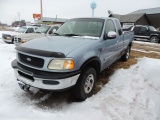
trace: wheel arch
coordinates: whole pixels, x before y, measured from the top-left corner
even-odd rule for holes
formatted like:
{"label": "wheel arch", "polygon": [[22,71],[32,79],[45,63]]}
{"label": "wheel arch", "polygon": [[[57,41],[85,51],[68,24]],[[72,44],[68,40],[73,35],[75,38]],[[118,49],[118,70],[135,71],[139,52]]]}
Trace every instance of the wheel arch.
{"label": "wheel arch", "polygon": [[132,41],[127,45],[131,48],[133,44]]}
{"label": "wheel arch", "polygon": [[154,34],[150,35],[150,40],[151,38],[151,37],[155,36],[159,38],[160,40],[160,38],[157,34]]}
{"label": "wheel arch", "polygon": [[158,43],[160,43],[160,36],[156,34],[152,34],[151,36],[150,34],[150,40],[151,42],[151,38],[154,36],[158,38]]}
{"label": "wheel arch", "polygon": [[90,58],[82,64],[81,68],[79,69],[83,70],[86,66],[92,67],[96,70],[97,74],[97,78],[99,78],[101,70],[101,62],[99,58],[97,57],[94,57]]}

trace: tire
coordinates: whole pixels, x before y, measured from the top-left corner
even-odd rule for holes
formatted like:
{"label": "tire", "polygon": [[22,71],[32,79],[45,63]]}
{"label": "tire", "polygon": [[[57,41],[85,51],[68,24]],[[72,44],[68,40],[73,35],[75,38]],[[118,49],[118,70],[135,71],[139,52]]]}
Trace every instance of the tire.
{"label": "tire", "polygon": [[94,90],[97,79],[97,74],[95,69],[91,67],[85,67],[82,71],[82,72],[73,90],[73,93],[75,97],[79,100],[84,100],[89,97],[93,95]]}
{"label": "tire", "polygon": [[122,61],[127,61],[130,57],[130,52],[131,48],[132,47],[128,46],[125,53],[121,58]]}
{"label": "tire", "polygon": [[150,41],[151,39],[151,43],[158,43],[159,42],[159,38],[156,36],[151,36]]}
{"label": "tire", "polygon": [[12,40],[11,44],[14,44],[14,38],[12,38]]}

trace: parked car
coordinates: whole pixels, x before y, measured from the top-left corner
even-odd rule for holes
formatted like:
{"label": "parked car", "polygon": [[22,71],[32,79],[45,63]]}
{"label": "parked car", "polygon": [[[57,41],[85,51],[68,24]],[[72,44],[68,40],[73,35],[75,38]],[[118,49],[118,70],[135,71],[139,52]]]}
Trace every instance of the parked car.
{"label": "parked car", "polygon": [[43,90],[59,91],[71,88],[72,86],[73,93],[79,100],[84,100],[92,95],[95,87],[96,82],[97,82],[101,72],[117,60],[121,58],[121,60],[126,61],[129,59],[132,42],[134,38],[134,32],[127,32],[123,34],[119,20],[114,18],[77,18],[75,19],[70,19],[65,23],[56,31],[54,36],[50,36],[38,38],[16,47],[17,54],[17,58],[12,62],[12,66],[14,70],[17,81],[22,90],[30,91],[32,87],[33,88],[37,88]]}
{"label": "parked car", "polygon": [[[160,31],[157,31],[156,28],[152,27],[154,26],[142,25],[135,25],[137,26],[132,26],[134,27],[127,29],[133,31],[134,31],[135,35],[135,40],[149,41],[153,43],[157,43],[160,42]],[[126,31],[128,30],[124,29],[122,29]]]}
{"label": "parked car", "polygon": [[57,25],[44,25],[38,28],[35,32],[36,33],[24,34],[18,35],[14,37],[14,42],[15,46],[19,46],[21,44],[31,40],[35,38],[44,37],[46,35],[50,35],[54,33],[61,25],[59,24],[55,24]]}
{"label": "parked car", "polygon": [[8,34],[2,34],[2,38],[4,42],[9,43],[13,43],[14,41],[14,36],[21,34],[27,33],[31,33],[36,32],[34,31],[38,28],[35,26],[22,26],[24,27],[20,27],[17,31],[12,31],[8,33],[10,34],[6,33]]}

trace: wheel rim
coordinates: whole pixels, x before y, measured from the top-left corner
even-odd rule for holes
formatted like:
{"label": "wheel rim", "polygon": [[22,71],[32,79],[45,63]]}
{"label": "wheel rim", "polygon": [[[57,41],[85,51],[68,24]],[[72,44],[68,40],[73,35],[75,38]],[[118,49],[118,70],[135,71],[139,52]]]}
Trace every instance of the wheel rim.
{"label": "wheel rim", "polygon": [[90,93],[94,85],[94,77],[91,73],[89,76],[88,74],[88,78],[87,76],[84,86],[84,89],[85,93]]}
{"label": "wheel rim", "polygon": [[128,59],[130,55],[130,51],[128,47],[126,55],[126,59]]}
{"label": "wheel rim", "polygon": [[152,43],[157,43],[158,42],[158,38],[156,37],[152,37],[151,40]]}

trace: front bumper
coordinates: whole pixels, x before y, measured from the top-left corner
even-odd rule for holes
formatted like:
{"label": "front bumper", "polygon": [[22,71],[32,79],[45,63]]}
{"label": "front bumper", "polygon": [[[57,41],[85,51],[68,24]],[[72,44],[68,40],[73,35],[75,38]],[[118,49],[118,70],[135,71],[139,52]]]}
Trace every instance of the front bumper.
{"label": "front bumper", "polygon": [[61,90],[69,88],[75,85],[80,75],[80,71],[73,72],[67,73],[55,73],[51,72],[41,71],[26,67],[18,63],[17,60],[13,60],[15,61],[12,61],[12,66],[14,70],[16,78],[23,83],[28,85],[34,87],[41,89],[48,90]]}
{"label": "front bumper", "polygon": [[14,45],[16,46],[20,46],[21,44],[21,42],[15,42],[14,40]]}

